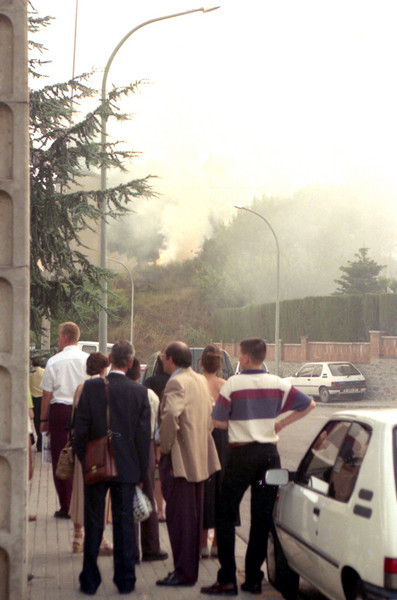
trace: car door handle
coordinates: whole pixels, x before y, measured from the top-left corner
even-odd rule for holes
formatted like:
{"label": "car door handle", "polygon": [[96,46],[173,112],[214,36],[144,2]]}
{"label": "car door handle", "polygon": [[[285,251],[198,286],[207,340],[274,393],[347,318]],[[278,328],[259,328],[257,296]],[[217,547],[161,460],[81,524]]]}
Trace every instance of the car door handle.
{"label": "car door handle", "polygon": [[320,514],[320,510],[319,508],[315,508],[314,507],[313,512],[316,516],[319,516]]}

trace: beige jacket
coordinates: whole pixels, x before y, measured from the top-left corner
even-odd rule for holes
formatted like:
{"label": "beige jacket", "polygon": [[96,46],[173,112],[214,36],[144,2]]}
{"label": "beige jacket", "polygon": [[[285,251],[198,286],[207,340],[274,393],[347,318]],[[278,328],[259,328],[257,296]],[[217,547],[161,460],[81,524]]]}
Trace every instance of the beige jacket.
{"label": "beige jacket", "polygon": [[190,367],[182,370],[168,380],[161,405],[160,448],[163,454],[171,454],[172,467],[175,477],[183,477],[192,482],[202,481],[221,468],[216,448],[211,432],[213,427],[211,418],[212,404],[207,382],[203,376],[196,373]]}

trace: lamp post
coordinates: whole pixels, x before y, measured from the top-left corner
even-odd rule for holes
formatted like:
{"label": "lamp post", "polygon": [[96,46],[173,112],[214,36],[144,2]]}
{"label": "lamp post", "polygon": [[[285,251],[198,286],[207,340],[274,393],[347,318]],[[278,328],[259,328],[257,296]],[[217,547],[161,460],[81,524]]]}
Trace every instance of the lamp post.
{"label": "lamp post", "polygon": [[275,323],[275,370],[277,376],[279,373],[279,323],[280,319],[279,312],[279,300],[280,278],[280,253],[278,240],[275,232],[273,228],[267,219],[261,214],[249,208],[239,205],[235,205],[235,208],[249,212],[257,216],[261,219],[267,224],[271,231],[273,235],[276,245],[277,254],[276,269],[276,300]]}
{"label": "lamp post", "polygon": [[[197,9],[192,9],[148,20],[135,27],[123,37],[114,49],[109,58],[105,68],[102,80],[101,97],[102,104],[106,103],[107,92],[106,90],[108,73],[111,65],[118,51],[129,38],[137,31],[145,26],[159,21],[166,20],[186,15],[197,12],[210,12],[221,7],[218,6],[209,8],[202,7]],[[101,285],[101,307],[99,313],[99,350],[106,353],[107,343],[107,282],[105,278],[102,278]],[[100,245],[100,267],[106,270],[107,238],[107,226],[105,217],[107,206],[106,200],[103,198],[101,202]],[[101,148],[103,154],[105,151],[107,118],[103,111],[101,119]],[[105,164],[101,165],[101,191],[106,190],[106,177],[107,169]]]}
{"label": "lamp post", "polygon": [[134,307],[134,283],[131,271],[130,270],[124,263],[116,259],[112,258],[108,258],[108,259],[121,265],[126,269],[129,275],[131,284],[131,304],[130,333],[130,341],[132,345],[133,343],[133,329]]}

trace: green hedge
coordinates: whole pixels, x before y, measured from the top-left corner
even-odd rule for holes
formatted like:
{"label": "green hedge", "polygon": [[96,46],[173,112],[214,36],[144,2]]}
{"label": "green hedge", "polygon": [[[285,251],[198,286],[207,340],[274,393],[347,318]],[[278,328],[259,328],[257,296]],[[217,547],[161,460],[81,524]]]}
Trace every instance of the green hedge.
{"label": "green hedge", "polygon": [[[280,338],[286,343],[299,343],[301,336],[306,336],[313,341],[332,341],[349,342],[369,341],[369,330],[381,330],[391,335],[397,335],[397,294],[367,294],[365,295],[338,295],[322,297],[309,297],[297,300],[287,300],[280,303]],[[270,342],[274,342],[275,303],[262,305],[254,304],[239,308],[220,309],[213,316],[213,339],[232,342],[251,336],[262,336]]]}
{"label": "green hedge", "polygon": [[379,296],[379,325],[378,329],[384,332],[389,335],[397,335],[397,295],[393,294],[383,294]]}

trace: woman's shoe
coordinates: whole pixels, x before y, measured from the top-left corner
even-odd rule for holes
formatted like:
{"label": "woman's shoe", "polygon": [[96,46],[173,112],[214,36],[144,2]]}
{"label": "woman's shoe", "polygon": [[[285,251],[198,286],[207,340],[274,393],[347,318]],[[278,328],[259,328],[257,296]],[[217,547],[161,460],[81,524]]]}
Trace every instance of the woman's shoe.
{"label": "woman's shoe", "polygon": [[72,544],[72,549],[73,553],[82,553],[84,548],[84,544],[82,540],[77,540],[75,539]]}
{"label": "woman's shoe", "polygon": [[113,555],[113,545],[104,537],[103,536],[101,543],[99,551],[99,556],[108,556]]}
{"label": "woman's shoe", "polygon": [[84,531],[75,530],[74,535],[74,537],[72,545],[72,552],[75,553],[79,553],[83,552],[84,546]]}

